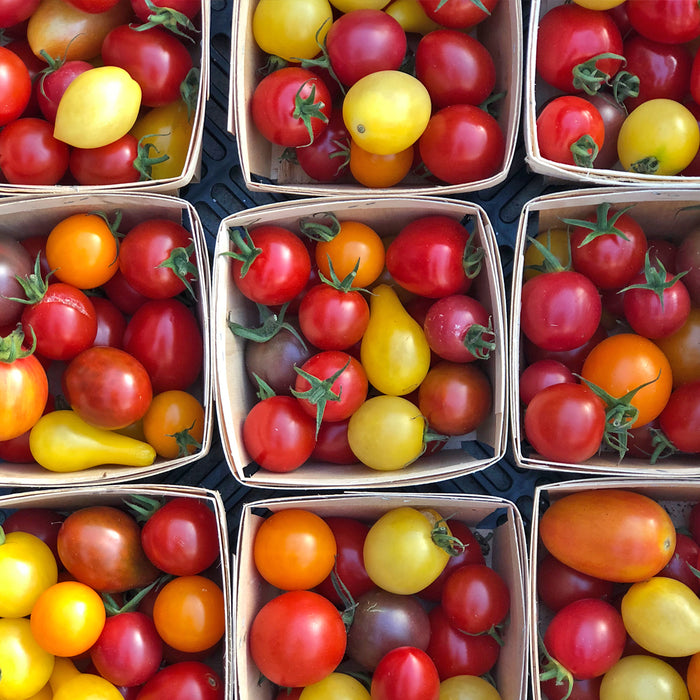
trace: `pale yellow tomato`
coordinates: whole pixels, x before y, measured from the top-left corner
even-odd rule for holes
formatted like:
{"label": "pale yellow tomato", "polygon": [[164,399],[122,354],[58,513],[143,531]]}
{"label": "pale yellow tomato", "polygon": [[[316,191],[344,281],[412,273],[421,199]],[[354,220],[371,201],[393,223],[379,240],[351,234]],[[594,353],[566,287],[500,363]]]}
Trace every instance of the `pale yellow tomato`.
{"label": "pale yellow tomato", "polygon": [[260,0],[254,11],[252,27],[254,40],[264,52],[295,62],[312,58],[319,54],[327,33],[333,21],[333,12],[328,0]]}
{"label": "pale yellow tomato", "polygon": [[102,66],[87,71],[76,77],[69,85],[59,103],[54,132],[55,138],[77,148],[96,148],[110,144],[128,133],[138,117],[141,101],[141,87],[124,69],[114,66]]}
{"label": "pale yellow tomato", "polygon": [[442,28],[440,25],[429,18],[418,0],[394,0],[385,9],[386,13],[396,19],[406,32],[424,35],[434,30]]}
{"label": "pale yellow tomato", "polygon": [[346,13],[358,9],[381,9],[388,4],[388,0],[332,0],[332,5],[341,12]]}
{"label": "pale yellow tomato", "polygon": [[375,71],[351,85],[344,99],[342,108],[344,122],[353,140],[364,150],[381,155],[389,155],[405,150],[417,141],[427,126],[431,113],[430,95],[424,85],[415,77],[397,70]]}

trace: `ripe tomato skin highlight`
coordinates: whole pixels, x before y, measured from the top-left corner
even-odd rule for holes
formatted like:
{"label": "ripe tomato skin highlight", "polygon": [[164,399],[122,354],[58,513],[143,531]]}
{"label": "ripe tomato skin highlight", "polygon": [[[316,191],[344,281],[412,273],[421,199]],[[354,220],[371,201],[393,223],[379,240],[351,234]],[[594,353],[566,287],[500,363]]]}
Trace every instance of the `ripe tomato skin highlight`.
{"label": "ripe tomato skin highlight", "polygon": [[573,383],[559,383],[544,388],[531,399],[525,412],[524,427],[526,438],[533,448],[546,459],[558,462],[571,463],[581,463],[598,453],[605,430],[606,416],[603,402],[585,385]]}
{"label": "ripe tomato skin highlight", "polygon": [[255,536],[253,547],[254,560],[259,573],[266,581],[283,590],[303,590],[310,589],[321,583],[330,573],[334,566],[337,549],[335,538],[331,529],[321,517],[307,510],[295,508],[290,508],[275,512],[262,523]]}
{"label": "ripe tomato skin highlight", "polygon": [[313,591],[290,591],[277,596],[263,606],[254,619],[249,632],[250,653],[255,664],[262,674],[272,682],[285,687],[305,686],[319,681],[335,669],[343,658],[347,642],[345,627],[339,612],[332,603]]}
{"label": "ripe tomato skin highlight", "polygon": [[372,676],[371,687],[371,696],[377,700],[438,700],[440,680],[436,667],[426,652],[415,647],[405,646],[396,648],[389,652],[381,659]]}
{"label": "ripe tomato skin highlight", "polygon": [[614,582],[634,582],[654,576],[666,565],[673,555],[676,539],[675,526],[665,509],[651,498],[627,489],[595,489],[567,495],[551,504],[541,517],[539,526],[541,539],[547,550],[565,564],[584,573]]}

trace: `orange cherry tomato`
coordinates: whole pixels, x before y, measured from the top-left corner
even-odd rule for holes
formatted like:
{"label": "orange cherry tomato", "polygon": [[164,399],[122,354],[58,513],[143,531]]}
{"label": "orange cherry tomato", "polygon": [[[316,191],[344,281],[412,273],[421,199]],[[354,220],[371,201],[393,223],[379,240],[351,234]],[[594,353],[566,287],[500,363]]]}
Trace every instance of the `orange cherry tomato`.
{"label": "orange cherry tomato", "polygon": [[106,614],[102,600],[97,592],[85,584],[75,581],[61,581],[46,589],[39,597],[32,610],[30,618],[32,632],[39,645],[47,651],[57,656],[68,657],[84,653],[96,642],[104,626]]}
{"label": "orange cherry tomato", "polygon": [[596,385],[615,398],[620,398],[642,386],[630,399],[630,404],[638,410],[638,417],[629,427],[638,427],[650,422],[659,415],[667,403],[671,393],[673,377],[671,367],[668,360],[661,350],[651,340],[633,333],[623,333],[607,337],[592,349],[585,360],[581,374],[583,378]]}
{"label": "orange cherry tomato", "polygon": [[215,645],[225,633],[225,617],[224,598],[222,590],[215,582],[201,575],[178,576],[168,582],[159,592],[154,603],[153,618],[157,631],[165,643],[177,650],[187,652],[198,652],[206,650]]}
{"label": "orange cherry tomato", "polygon": [[323,581],[330,573],[334,565],[337,549],[335,538],[331,529],[321,517],[307,510],[292,508],[278,511],[269,516],[261,525],[255,537],[253,554],[256,566],[262,577],[273,585],[283,590],[298,590],[311,589]]}
{"label": "orange cherry tomato", "polygon": [[677,331],[669,336],[655,340],[656,345],[663,351],[671,366],[672,370],[674,388],[688,382],[700,380],[700,307],[693,307],[683,326]]}
{"label": "orange cherry tomato", "polygon": [[360,263],[352,287],[366,287],[376,280],[384,269],[385,249],[382,240],[376,231],[367,225],[358,221],[349,220],[340,222],[340,232],[330,241],[319,241],[315,248],[315,260],[320,272],[330,278],[330,268],[328,260],[330,258],[334,270],[340,280],[352,272],[359,258]]}
{"label": "orange cherry tomato", "polygon": [[414,157],[414,147],[410,146],[404,150],[397,153],[386,155],[373,154],[363,149],[355,142],[351,140],[349,167],[352,175],[362,185],[372,188],[381,188],[390,187],[399,183],[410,172]]}
{"label": "orange cherry tomato", "polygon": [[82,213],[69,216],[61,221],[50,231],[46,243],[46,255],[49,268],[54,271],[54,276],[61,281],[82,289],[91,289],[103,285],[118,271],[118,248],[116,238],[106,219],[96,213]]}

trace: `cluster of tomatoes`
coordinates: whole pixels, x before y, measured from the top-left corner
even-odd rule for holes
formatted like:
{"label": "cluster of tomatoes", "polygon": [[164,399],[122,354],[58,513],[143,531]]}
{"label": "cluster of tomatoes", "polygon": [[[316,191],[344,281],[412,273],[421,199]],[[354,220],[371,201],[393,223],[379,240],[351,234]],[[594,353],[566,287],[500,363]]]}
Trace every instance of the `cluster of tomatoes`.
{"label": "cluster of tomatoes", "polygon": [[537,138],[541,156],[556,162],[588,168],[618,168],[630,172],[663,176],[700,174],[700,128],[700,59],[696,58],[694,43],[700,35],[700,8],[691,0],[674,0],[670,2],[650,2],[646,0],[576,0],[572,3],[557,5],[543,13],[537,29],[536,70],[541,83],[538,92],[542,95],[544,86],[552,88],[555,96],[543,106],[537,118]]}
{"label": "cluster of tomatoes", "polygon": [[671,454],[700,452],[700,357],[697,339],[700,320],[700,231],[692,229],[679,241],[648,237],[628,206],[619,210],[604,202],[582,219],[561,219],[568,226],[540,232],[527,248],[519,319],[526,366],[520,376],[520,397],[524,410],[525,438],[547,461],[582,463],[603,449],[617,453],[621,460],[626,453],[652,462]]}
{"label": "cluster of tomatoes", "polygon": [[457,520],[445,521],[435,509],[400,505],[370,522],[348,516],[321,516],[302,508],[286,508],[272,513],[260,525],[253,542],[253,559],[259,575],[276,589],[276,594],[255,613],[248,635],[250,656],[264,678],[280,687],[277,698],[370,700],[435,700],[439,697],[466,697],[482,700],[500,700],[498,690],[481,676],[489,673],[497,662],[510,606],[510,592],[503,578],[486,562],[477,538],[467,525]]}
{"label": "cluster of tomatoes", "polygon": [[389,187],[420,171],[441,183],[458,184],[484,180],[498,171],[505,154],[505,139],[499,123],[483,106],[492,96],[496,82],[496,66],[488,49],[468,31],[488,19],[498,0],[474,3],[469,0],[451,0],[446,4],[433,0],[330,0],[293,0],[282,5],[272,0],[260,0],[255,7],[251,29],[257,46],[278,61],[268,63],[275,69],[256,83],[252,91],[251,112],[254,125],[267,140],[288,150],[305,174],[319,182],[357,182],[368,187]]}
{"label": "cluster of tomatoes", "polygon": [[259,224],[249,229],[231,228],[230,274],[241,294],[258,305],[262,326],[252,329],[229,321],[232,332],[246,339],[245,362],[249,377],[258,388],[258,399],[246,415],[242,430],[243,443],[251,459],[265,470],[289,473],[311,459],[338,464],[363,464],[375,470],[394,471],[413,463],[429,448],[438,450],[449,436],[464,436],[477,428],[491,413],[492,390],[485,363],[496,345],[491,312],[469,291],[481,268],[483,252],[462,222],[445,215],[416,216],[389,240],[364,222],[348,218],[340,221],[330,212],[298,220],[299,232],[276,224]]}
{"label": "cluster of tomatoes", "polygon": [[102,464],[148,466],[159,456],[170,459],[199,450],[204,430],[204,409],[191,389],[202,372],[204,340],[192,303],[197,272],[193,236],[182,224],[163,218],[144,217],[124,234],[118,234],[122,211],[107,214],[94,212],[71,214],[60,219],[50,231],[19,240],[6,235],[0,237],[0,386],[0,458],[15,463],[34,463],[53,471],[75,471]]}
{"label": "cluster of tomatoes", "polygon": [[199,71],[191,55],[198,42],[198,31],[193,24],[200,12],[200,0],[151,0],[9,0],[0,7],[0,23],[5,40],[0,48],[0,169],[4,181],[13,185],[109,185],[180,176],[189,147],[193,122],[192,113],[198,91]]}
{"label": "cluster of tomatoes", "polygon": [[697,571],[700,548],[700,505],[689,506],[682,524],[675,525],[664,506],[644,493],[622,488],[578,491],[562,496],[545,510],[539,522],[539,534],[544,550],[536,565],[539,628],[542,632],[540,672],[541,691],[548,700],[617,700],[630,697],[647,697],[662,700],[700,698],[700,645],[697,632],[700,621],[700,579]]}
{"label": "cluster of tomatoes", "polygon": [[13,511],[2,524],[0,544],[0,697],[9,700],[46,699],[84,700],[98,697],[104,700],[224,700],[224,688],[220,675],[220,644],[225,632],[224,592],[217,581],[220,552],[217,517],[205,502],[191,496],[156,500],[132,494],[126,506],[90,505],[66,513],[43,507],[28,507]]}

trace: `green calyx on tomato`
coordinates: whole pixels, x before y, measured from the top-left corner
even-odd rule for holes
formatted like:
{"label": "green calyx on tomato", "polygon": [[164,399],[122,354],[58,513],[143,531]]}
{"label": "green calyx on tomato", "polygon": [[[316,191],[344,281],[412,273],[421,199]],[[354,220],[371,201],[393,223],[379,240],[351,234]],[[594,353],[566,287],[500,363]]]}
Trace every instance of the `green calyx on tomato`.
{"label": "green calyx on tomato", "polygon": [[7,364],[11,364],[16,361],[32,355],[36,347],[36,338],[32,330],[33,338],[32,346],[28,349],[23,349],[24,334],[20,323],[10,334],[4,337],[0,337],[0,362]]}
{"label": "green calyx on tomato", "polygon": [[194,251],[194,241],[186,247],[178,247],[173,249],[167,259],[160,263],[157,267],[170,269],[183,283],[189,292],[195,300],[197,298],[190,282],[190,278],[197,280],[198,276],[197,266],[190,259]]}
{"label": "green calyx on tomato", "polygon": [[[134,27],[135,31],[144,31],[157,26],[163,27],[173,33],[194,42],[191,32],[196,32],[196,28],[190,19],[183,13],[172,8],[156,6],[151,0],[144,0],[149,10],[148,21],[141,25]],[[183,31],[184,28],[189,31]]]}
{"label": "green calyx on tomato", "polygon": [[488,326],[475,323],[469,326],[464,338],[463,343],[469,352],[477,358],[484,360],[489,359],[496,347],[495,336],[493,325],[493,319],[490,315]]}
{"label": "green calyx on tomato", "polygon": [[606,421],[603,439],[606,444],[618,453],[620,461],[628,451],[627,443],[630,429],[638,419],[639,411],[632,403],[632,399],[641,389],[656,382],[660,376],[660,372],[655,379],[641,384],[618,398],[614,397],[599,386],[579,375],[575,375],[584,383],[606,404]]}
{"label": "green calyx on tomato", "polygon": [[567,692],[561,698],[561,700],[567,700],[571,694],[573,689],[574,679],[571,672],[549,654],[540,635],[538,633],[538,645],[541,655],[541,661],[545,662],[542,666],[539,676],[540,683],[553,679],[557,686],[567,683]]}
{"label": "green calyx on tomato", "polygon": [[548,245],[544,245],[541,241],[534,237],[528,236],[527,240],[542,257],[542,263],[539,265],[534,265],[529,268],[542,273],[567,271],[572,269],[572,259],[570,251],[570,241],[567,236],[567,246],[569,246],[568,262],[565,266],[560,259]]}
{"label": "green calyx on tomato", "polygon": [[657,257],[655,266],[650,260],[650,253],[648,249],[645,256],[644,274],[646,279],[644,283],[630,285],[618,291],[618,293],[623,293],[630,289],[647,289],[652,291],[658,296],[662,310],[664,305],[664,291],[670,288],[680,279],[687,274],[688,270],[683,271],[671,278],[667,280],[667,272],[662,262]]}
{"label": "green calyx on tomato", "polygon": [[619,71],[612,80],[612,91],[614,99],[618,104],[623,105],[625,99],[638,97],[639,93],[639,77],[627,71]]}
{"label": "green calyx on tomato", "polygon": [[[451,534],[445,518],[439,518],[434,521],[433,527],[431,533],[431,539],[435,544],[449,554],[450,557],[458,556],[464,551],[465,546],[459,538]],[[426,515],[430,517],[430,511],[425,511]]]}
{"label": "green calyx on tomato", "polygon": [[37,303],[43,299],[48,289],[48,278],[53,274],[53,270],[48,273],[45,281],[42,277],[41,270],[41,256],[37,254],[33,272],[26,276],[16,278],[26,295],[26,299],[13,297],[9,299],[27,305],[32,305]]}
{"label": "green calyx on tomato", "polygon": [[262,253],[262,249],[255,246],[249,232],[246,228],[237,226],[229,228],[229,238],[232,242],[234,246],[234,251],[223,251],[222,255],[231,257],[243,263],[240,273],[241,278],[245,277],[252,264],[258,256]]}
{"label": "green calyx on tomato", "polygon": [[648,156],[634,162],[630,165],[631,171],[642,174],[654,174],[659,170],[660,162],[658,158],[654,156]]}
{"label": "green calyx on tomato", "polygon": [[[341,227],[340,223],[336,216],[331,212],[318,212],[309,217],[300,219],[299,224],[300,231],[311,240],[318,241],[329,241],[333,239],[340,233]],[[323,220],[328,220],[330,223],[323,223]]]}
{"label": "green calyx on tomato", "polygon": [[588,168],[593,167],[593,163],[600,150],[594,139],[589,134],[585,134],[572,144],[570,148],[575,165]]}
{"label": "green calyx on tomato", "polygon": [[256,303],[260,317],[261,325],[256,328],[248,328],[238,323],[231,321],[227,322],[228,328],[234,335],[259,343],[267,342],[277,335],[278,332],[285,329],[291,333],[301,344],[305,350],[307,347],[306,343],[301,335],[294,326],[284,320],[289,303],[287,301],[280,309],[278,313],[274,313],[268,306],[262,304]]}
{"label": "green calyx on tomato", "polygon": [[462,265],[467,278],[472,279],[477,277],[481,270],[481,265],[485,254],[482,247],[474,245],[475,230],[469,236],[465,245],[462,261]]}
{"label": "green calyx on tomato", "polygon": [[590,233],[581,241],[579,247],[583,246],[600,236],[609,234],[616,235],[625,240],[629,240],[627,236],[619,229],[615,225],[619,218],[624,214],[631,209],[633,205],[628,206],[617,211],[610,215],[611,204],[607,202],[603,202],[596,208],[596,221],[592,222],[587,220],[568,218],[561,220],[565,224],[589,229]]}
{"label": "green calyx on tomato", "polygon": [[333,391],[331,387],[334,383],[348,367],[351,361],[349,356],[347,362],[340,368],[326,379],[322,380],[299,367],[294,364],[294,369],[298,374],[306,379],[311,384],[310,388],[304,391],[291,390],[292,395],[299,399],[303,399],[316,406],[316,437],[318,434],[327,402],[340,400],[340,394]]}
{"label": "green calyx on tomato", "polygon": [[607,73],[599,69],[596,65],[597,61],[604,59],[608,59],[625,60],[623,56],[609,52],[605,52],[592,57],[586,61],[575,66],[572,70],[573,78],[572,82],[575,89],[584,91],[589,95],[593,95],[597,93],[603,84],[607,84],[611,76]]}
{"label": "green calyx on tomato", "polygon": [[311,122],[311,118],[320,119],[323,123],[328,123],[328,117],[322,112],[323,102],[316,101],[316,86],[312,85],[311,89],[307,97],[303,98],[301,94],[306,85],[305,81],[299,88],[295,96],[294,104],[293,117],[301,120],[308,132],[309,136],[308,146],[314,141],[314,134]]}
{"label": "green calyx on tomato", "polygon": [[158,152],[158,147],[154,144],[145,140],[153,137],[157,134],[149,134],[144,136],[138,141],[137,150],[137,156],[133,162],[133,166],[140,174],[140,180],[144,181],[153,179],[152,172],[153,165],[165,162],[169,159],[169,154],[164,154],[154,157],[150,155],[152,150]]}

